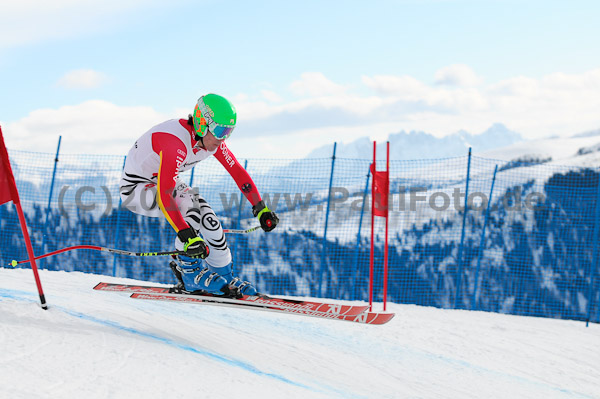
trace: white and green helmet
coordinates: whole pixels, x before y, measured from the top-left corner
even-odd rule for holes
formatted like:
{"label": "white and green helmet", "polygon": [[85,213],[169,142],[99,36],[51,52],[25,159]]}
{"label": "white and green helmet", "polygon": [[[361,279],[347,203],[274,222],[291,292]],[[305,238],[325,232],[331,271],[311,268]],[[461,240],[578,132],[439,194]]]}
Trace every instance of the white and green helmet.
{"label": "white and green helmet", "polygon": [[225,140],[230,136],[236,124],[237,116],[235,107],[225,98],[219,95],[210,93],[200,97],[195,107],[193,117],[193,123],[195,132],[198,136],[203,137],[210,131],[218,140]]}

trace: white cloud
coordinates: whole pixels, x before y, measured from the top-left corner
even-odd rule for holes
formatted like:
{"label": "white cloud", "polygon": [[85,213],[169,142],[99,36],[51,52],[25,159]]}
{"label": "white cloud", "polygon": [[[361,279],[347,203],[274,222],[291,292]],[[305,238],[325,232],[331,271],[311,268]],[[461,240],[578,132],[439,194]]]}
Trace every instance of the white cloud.
{"label": "white cloud", "polygon": [[431,91],[431,88],[414,78],[410,76],[380,75],[374,76],[363,76],[362,80],[365,85],[381,95],[390,95],[399,96],[407,100],[415,100],[421,98]]}
{"label": "white cloud", "polygon": [[283,100],[281,96],[275,92],[270,90],[261,90],[261,93],[262,97],[271,102],[278,103],[282,102]]}
{"label": "white cloud", "polygon": [[344,86],[334,83],[319,72],[308,72],[301,74],[300,80],[291,83],[290,88],[293,93],[300,96],[307,95],[313,96],[334,95],[344,94],[346,90]]}
{"label": "white cloud", "polygon": [[455,88],[451,87],[436,87],[430,86],[410,76],[377,75],[372,77],[367,76],[363,76],[362,80],[365,85],[373,90],[378,94],[389,100],[391,99],[408,104],[413,104],[426,110],[427,109],[436,109],[447,112],[455,112],[459,110],[470,109],[481,109],[487,107],[487,101],[477,89],[466,87],[467,88],[459,87]]}
{"label": "white cloud", "polygon": [[175,116],[162,115],[149,107],[121,107],[105,101],[91,100],[74,106],[64,106],[57,109],[40,109],[32,112],[24,118],[3,126],[3,130],[8,148],[31,151],[44,152],[56,147],[58,137],[62,135],[61,152],[68,153],[97,154],[120,154],[125,155],[138,137],[154,125]]}
{"label": "white cloud", "polygon": [[[252,130],[257,134],[265,134],[270,128],[278,132],[298,133],[316,129],[315,118],[323,127],[323,132],[338,128],[342,130],[359,127],[365,135],[381,134],[378,129],[389,129],[386,133],[403,130],[424,130],[439,136],[464,129],[474,132],[482,131],[499,121],[522,133],[525,137],[536,138],[556,134],[565,135],[600,128],[600,69],[578,74],[554,73],[538,79],[520,76],[484,85],[469,67],[449,66],[438,71],[438,83],[445,79],[454,85],[428,84],[410,76],[379,75],[362,77],[363,86],[372,90],[375,95],[366,95],[353,92],[350,86],[339,88],[326,96],[323,91],[306,89],[303,93],[311,94],[300,100],[271,104],[267,102],[249,100],[239,105],[240,113],[248,111],[247,120],[252,120]],[[311,75],[315,78],[310,79],[303,75],[302,82],[330,81],[324,76]]]}
{"label": "white cloud", "polygon": [[469,66],[462,64],[455,64],[453,65],[447,66],[437,71],[434,76],[436,84],[440,85],[457,86],[467,87],[476,86],[480,84],[482,80]]}
{"label": "white cloud", "polygon": [[62,87],[70,89],[86,89],[97,88],[107,81],[107,77],[103,73],[88,69],[82,69],[70,71],[62,77],[59,80],[57,84]]}
{"label": "white cloud", "polygon": [[597,69],[589,71],[579,75],[560,73],[555,73],[547,76],[542,79],[542,83],[546,86],[559,90],[561,89],[566,90],[600,90],[600,69]]}
{"label": "white cloud", "polygon": [[[344,113],[349,115],[362,116],[367,115],[391,101],[373,96],[366,97],[353,95],[344,95],[332,96],[334,95],[305,98],[300,100],[273,103],[269,101],[255,101],[247,97],[242,101],[237,101],[233,100],[238,112],[238,124],[243,124],[247,121],[256,121],[280,118],[285,115],[291,118],[295,115],[300,116],[306,113],[311,113],[320,112],[324,114],[326,119],[328,113]],[[288,129],[293,130],[297,130],[294,124],[288,124]],[[235,96],[239,99],[242,96]]]}
{"label": "white cloud", "polygon": [[600,75],[600,68],[580,74],[571,74],[557,73],[545,76],[540,79],[534,79],[522,76],[504,80],[492,85],[484,92],[489,99],[490,107],[488,114],[496,114],[503,122],[508,123],[517,130],[528,131],[535,136],[555,134],[561,135],[596,129],[600,126]]}
{"label": "white cloud", "polygon": [[[230,142],[239,157],[289,157],[306,155],[312,148],[335,141],[349,141],[366,135],[380,140],[389,134],[405,130],[422,130],[440,137],[463,129],[474,133],[483,131],[496,122],[501,122],[529,138],[538,138],[551,135],[567,135],[600,128],[600,68],[580,74],[555,73],[538,79],[520,76],[477,87],[449,86],[427,84],[409,76],[366,76],[362,78],[363,85],[356,92],[351,89],[356,86],[334,84],[335,90],[307,90],[301,99],[285,99],[284,93],[268,92],[235,95],[232,99],[238,111],[238,127]],[[148,107],[122,107],[103,101],[88,101],[78,105],[33,111],[27,117],[3,127],[9,148],[48,152],[49,148],[55,148],[58,135],[63,135],[63,148],[73,153],[125,154],[136,138],[156,123],[175,117],[186,117],[190,109],[179,109],[171,115],[163,115]],[[315,79],[330,82],[326,77]],[[272,149],[264,154],[266,148]]]}
{"label": "white cloud", "polygon": [[488,90],[489,94],[500,96],[525,97],[531,97],[536,95],[540,89],[540,82],[535,79],[522,76],[507,79],[491,85]]}

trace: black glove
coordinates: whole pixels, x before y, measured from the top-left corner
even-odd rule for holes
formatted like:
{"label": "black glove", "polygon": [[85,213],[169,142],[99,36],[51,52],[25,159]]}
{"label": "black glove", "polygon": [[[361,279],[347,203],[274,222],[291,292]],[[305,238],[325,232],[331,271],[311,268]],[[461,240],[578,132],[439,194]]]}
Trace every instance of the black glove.
{"label": "black glove", "polygon": [[199,237],[194,229],[191,227],[180,231],[176,234],[181,242],[184,243],[184,250],[187,256],[204,259],[209,255],[209,249],[206,245],[205,241]]}
{"label": "black glove", "polygon": [[261,201],[252,207],[253,215],[259,219],[262,229],[267,232],[272,231],[278,224],[279,220],[276,214],[272,211],[265,205],[264,201]]}

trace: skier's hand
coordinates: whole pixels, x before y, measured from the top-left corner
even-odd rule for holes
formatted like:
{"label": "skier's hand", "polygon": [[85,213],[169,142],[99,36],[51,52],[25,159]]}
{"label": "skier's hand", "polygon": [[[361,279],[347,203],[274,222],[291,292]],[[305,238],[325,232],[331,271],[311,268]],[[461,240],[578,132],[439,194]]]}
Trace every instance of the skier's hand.
{"label": "skier's hand", "polygon": [[177,235],[179,239],[184,245],[184,250],[187,256],[204,259],[209,255],[209,249],[204,240],[198,236],[195,230],[191,227],[186,229],[178,231]]}
{"label": "skier's hand", "polygon": [[264,201],[261,201],[254,206],[253,207],[253,215],[259,219],[262,229],[267,232],[272,231],[276,227],[279,222],[278,216],[265,205]]}

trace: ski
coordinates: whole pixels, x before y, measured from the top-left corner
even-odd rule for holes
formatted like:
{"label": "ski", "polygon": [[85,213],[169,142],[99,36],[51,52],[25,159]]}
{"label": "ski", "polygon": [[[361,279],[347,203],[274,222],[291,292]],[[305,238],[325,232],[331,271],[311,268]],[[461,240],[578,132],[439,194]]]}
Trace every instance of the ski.
{"label": "ski", "polygon": [[294,314],[312,317],[353,322],[365,324],[380,325],[384,324],[390,321],[396,315],[393,313],[387,313],[365,312],[352,316],[308,310],[304,308],[281,308],[271,307],[267,305],[261,306],[255,306],[243,301],[235,303],[233,302],[221,302],[223,298],[198,295],[148,293],[133,292],[130,298],[149,300],[170,301],[184,303],[203,304],[207,305],[240,308],[281,313]]}
{"label": "ski", "polygon": [[186,298],[210,300],[212,302],[227,303],[231,303],[235,305],[245,305],[251,307],[283,309],[284,310],[293,310],[311,312],[316,312],[338,316],[351,317],[361,315],[370,308],[366,305],[346,305],[321,302],[297,300],[276,297],[256,296],[251,296],[245,295],[240,298],[225,298],[208,294],[204,295],[180,294],[171,292],[171,288],[165,287],[120,284],[101,282],[94,287],[95,290],[111,291],[116,292],[130,292],[140,294],[159,294],[165,296],[175,297],[184,299]]}
{"label": "ski", "polygon": [[366,324],[380,325],[385,324],[395,317],[395,313],[379,312],[365,312],[361,314],[354,316],[343,316],[339,317],[343,320]]}

